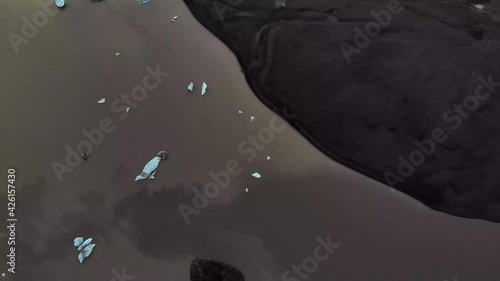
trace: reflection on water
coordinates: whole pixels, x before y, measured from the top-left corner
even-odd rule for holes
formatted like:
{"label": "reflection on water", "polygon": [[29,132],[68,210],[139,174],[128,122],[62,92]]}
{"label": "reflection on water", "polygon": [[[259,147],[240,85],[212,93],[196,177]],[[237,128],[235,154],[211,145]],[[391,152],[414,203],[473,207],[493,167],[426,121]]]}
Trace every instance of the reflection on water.
{"label": "reflection on water", "polygon": [[[85,1],[67,1],[67,8],[55,16],[15,54],[8,40],[0,41],[1,74],[2,78],[0,111],[2,170],[13,165],[18,172],[19,186],[25,187],[19,194],[18,256],[17,273],[4,280],[109,280],[121,269],[141,280],[189,280],[189,263],[198,256],[229,263],[241,270],[247,280],[280,280],[283,272],[310,256],[318,237],[331,236],[342,245],[337,254],[321,264],[310,279],[319,280],[443,280],[446,276],[457,275],[462,280],[489,280],[500,275],[497,260],[499,225],[488,222],[458,218],[432,211],[401,193],[395,192],[332,161],[319,152],[289,126],[249,162],[238,151],[238,145],[264,128],[274,115],[257,100],[249,89],[233,54],[194,19],[181,1],[153,1],[145,6],[133,1],[107,0],[96,3]],[[172,74],[140,104],[93,152],[90,159],[59,183],[50,164],[66,157],[65,145],[73,146],[82,139],[81,130],[95,128],[102,118],[112,117],[109,107],[95,103],[102,98],[112,101],[141,83],[145,66],[159,64]],[[210,171],[221,171],[230,160],[238,161],[243,169],[208,207],[187,227],[177,207],[193,199],[191,190],[210,181]],[[40,9],[33,1],[2,2],[0,31],[21,33],[23,15],[29,18]],[[137,183],[133,179],[156,152],[167,148],[171,157],[161,164],[155,180]],[[78,236],[93,237],[99,246],[83,266],[77,262],[71,241]],[[207,94],[191,93],[185,87],[192,82],[205,82],[210,86]],[[250,176],[255,170],[264,175],[259,180]],[[180,16],[174,24],[170,18]],[[2,254],[7,244],[1,243]],[[7,197],[3,188],[0,197]]]}

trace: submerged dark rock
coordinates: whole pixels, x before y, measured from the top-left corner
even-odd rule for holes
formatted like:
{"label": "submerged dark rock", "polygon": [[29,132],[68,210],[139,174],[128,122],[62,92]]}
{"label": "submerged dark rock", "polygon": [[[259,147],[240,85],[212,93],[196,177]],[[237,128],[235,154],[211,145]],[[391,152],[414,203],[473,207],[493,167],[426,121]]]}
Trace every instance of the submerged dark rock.
{"label": "submerged dark rock", "polygon": [[212,260],[196,258],[192,261],[190,271],[191,281],[245,281],[243,274],[235,268],[224,263]]}
{"label": "submerged dark rock", "polygon": [[370,2],[319,0],[288,1],[279,10],[273,1],[210,1],[184,0],[196,18],[235,53],[249,84],[259,99],[283,117],[283,112],[275,109],[286,108],[295,114],[294,119],[285,118],[294,127],[331,158],[414,197],[433,209],[455,215],[500,222],[500,214],[500,124],[500,24],[492,20],[500,10],[493,3],[479,12],[463,1],[401,1],[399,13],[388,12],[391,1],[374,1]]}

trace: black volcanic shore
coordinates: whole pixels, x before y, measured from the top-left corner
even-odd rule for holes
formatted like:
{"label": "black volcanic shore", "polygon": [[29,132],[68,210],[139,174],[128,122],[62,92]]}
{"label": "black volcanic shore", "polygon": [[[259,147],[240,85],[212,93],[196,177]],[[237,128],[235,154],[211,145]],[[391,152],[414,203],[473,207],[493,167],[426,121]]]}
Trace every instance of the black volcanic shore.
{"label": "black volcanic shore", "polygon": [[[288,1],[285,8],[277,9],[274,1],[229,1],[233,6],[219,2],[185,0],[193,15],[236,54],[249,84],[259,99],[283,117],[321,150],[332,158],[362,173],[410,195],[434,209],[455,215],[500,222],[500,141],[500,58],[500,25],[492,20],[499,10],[486,2],[482,10],[460,1],[400,2],[364,2],[320,0]],[[383,9],[392,15],[386,26],[379,25],[380,32],[370,23],[374,37],[366,35],[367,22],[378,22],[373,14],[381,15]],[[296,118],[287,118],[291,112]],[[367,36],[363,43],[362,36]]]}

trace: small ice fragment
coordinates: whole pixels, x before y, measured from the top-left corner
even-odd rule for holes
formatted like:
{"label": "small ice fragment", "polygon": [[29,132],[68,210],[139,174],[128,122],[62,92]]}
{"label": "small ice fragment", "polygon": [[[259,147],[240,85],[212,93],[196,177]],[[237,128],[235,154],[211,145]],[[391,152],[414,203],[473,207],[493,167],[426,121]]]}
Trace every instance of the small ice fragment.
{"label": "small ice fragment", "polygon": [[272,158],[269,156],[267,156],[266,160],[270,160]]}
{"label": "small ice fragment", "polygon": [[55,5],[59,8],[60,8],[64,7],[65,3],[65,0],[55,0]]}
{"label": "small ice fragment", "polygon": [[143,170],[135,179],[135,181],[137,181],[145,179],[154,179],[155,174],[158,168],[160,161],[163,160],[167,159],[168,155],[169,154],[165,151],[160,151],[157,155],[156,157],[155,157],[147,163],[143,169]]}
{"label": "small ice fragment", "polygon": [[246,192],[250,191],[248,190],[250,189],[246,188]]}
{"label": "small ice fragment", "polygon": [[97,102],[100,104],[101,104],[105,103],[106,99],[104,98],[101,99]]}
{"label": "small ice fragment", "polygon": [[79,253],[78,258],[80,262],[80,263],[84,263],[82,262],[91,255],[95,246],[95,244],[91,244],[89,245]]}
{"label": "small ice fragment", "polygon": [[118,52],[114,54],[116,55],[114,56],[119,56],[121,54]]}
{"label": "small ice fragment", "polygon": [[91,238],[89,238],[83,242],[79,247],[78,250],[80,250],[80,251],[91,243],[93,239]]}
{"label": "small ice fragment", "polygon": [[1,275],[2,277],[6,277],[4,276],[7,274],[3,273]]}
{"label": "small ice fragment", "polygon": [[251,175],[256,178],[261,178],[261,174],[257,172],[256,172]]}
{"label": "small ice fragment", "polygon": [[83,241],[83,237],[78,237],[74,239],[74,246],[78,247],[82,244],[84,240]]}
{"label": "small ice fragment", "polygon": [[178,17],[179,16],[175,16],[170,20],[173,22],[175,22]]}
{"label": "small ice fragment", "polygon": [[254,121],[255,119],[254,115],[253,117],[252,115],[250,118],[250,121]]}
{"label": "small ice fragment", "polygon": [[484,7],[484,5],[478,4],[474,6],[476,8],[480,10],[482,10]]}
{"label": "small ice fragment", "polygon": [[141,5],[146,4],[150,2],[150,0],[138,0],[138,1]]}
{"label": "small ice fragment", "polygon": [[129,112],[130,108],[131,107],[127,107],[126,112]]}
{"label": "small ice fragment", "polygon": [[194,83],[191,82],[188,86],[188,90],[191,92],[193,92],[194,88]]}
{"label": "small ice fragment", "polygon": [[239,109],[238,113],[241,114],[244,112],[240,110]]}
{"label": "small ice fragment", "polygon": [[202,96],[205,95],[206,91],[207,91],[207,87],[208,87],[206,83],[204,82],[203,82],[201,94]]}

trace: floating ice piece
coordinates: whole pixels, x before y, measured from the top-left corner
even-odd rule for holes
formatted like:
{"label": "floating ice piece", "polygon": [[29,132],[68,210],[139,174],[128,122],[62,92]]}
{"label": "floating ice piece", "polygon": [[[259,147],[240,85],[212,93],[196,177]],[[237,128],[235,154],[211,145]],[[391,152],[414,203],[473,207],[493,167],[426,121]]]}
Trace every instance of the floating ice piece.
{"label": "floating ice piece", "polygon": [[270,160],[272,158],[269,156],[267,156],[266,160]]}
{"label": "floating ice piece", "polygon": [[118,52],[114,54],[116,55],[114,56],[119,56],[121,54]]}
{"label": "floating ice piece", "polygon": [[169,154],[165,151],[160,151],[157,155],[156,157],[155,157],[147,163],[143,169],[143,170],[135,179],[135,181],[137,181],[145,179],[154,179],[155,174],[158,168],[160,161],[163,160],[167,159],[168,155]]}
{"label": "floating ice piece", "polygon": [[78,258],[78,260],[81,262],[79,263],[83,263],[83,261],[91,255],[95,246],[95,244],[91,244],[89,245],[79,253]]}
{"label": "floating ice piece", "polygon": [[55,0],[55,5],[60,8],[64,7],[65,5],[65,0]]}
{"label": "floating ice piece", "polygon": [[476,5],[474,5],[474,7],[480,10],[482,10],[484,7],[484,5],[478,4]]}
{"label": "floating ice piece", "polygon": [[93,238],[89,238],[86,240],[84,242],[82,237],[78,237],[74,239],[74,246],[78,247],[78,250],[81,251],[78,256],[78,260],[79,260],[81,264],[93,251],[95,244],[91,244]]}
{"label": "floating ice piece", "polygon": [[100,104],[101,104],[105,103],[106,99],[104,98],[101,99],[97,102]]}
{"label": "floating ice piece", "polygon": [[170,20],[173,22],[175,22],[178,17],[179,16],[175,16]]}
{"label": "floating ice piece", "polygon": [[93,239],[92,238],[88,238],[88,239],[84,241],[80,246],[79,244],[78,250],[80,251],[86,247],[86,246],[90,245]]}
{"label": "floating ice piece", "polygon": [[150,0],[138,0],[138,1],[141,5],[146,4],[150,2]]}
{"label": "floating ice piece", "polygon": [[252,174],[252,176],[259,179],[260,177],[261,179],[261,174],[257,172],[256,172]]}
{"label": "floating ice piece", "polygon": [[74,239],[74,246],[78,247],[79,246],[83,243],[84,239],[83,241],[83,237],[78,237]]}
{"label": "floating ice piece", "polygon": [[7,275],[4,273],[2,273],[1,276],[4,277]]}
{"label": "floating ice piece", "polygon": [[244,112],[240,110],[239,109],[238,113],[241,114]]}
{"label": "floating ice piece", "polygon": [[189,87],[187,87],[190,92],[193,92],[194,88],[194,83],[191,82],[188,86]]}
{"label": "floating ice piece", "polygon": [[207,91],[207,87],[208,87],[206,83],[204,82],[203,82],[201,94],[202,96],[205,95],[206,91]]}
{"label": "floating ice piece", "polygon": [[253,117],[252,115],[250,118],[250,121],[254,121],[255,119],[254,115]]}
{"label": "floating ice piece", "polygon": [[246,188],[246,192],[250,191],[248,190],[250,189]]}
{"label": "floating ice piece", "polygon": [[130,108],[131,107],[127,107],[126,112],[129,112]]}

